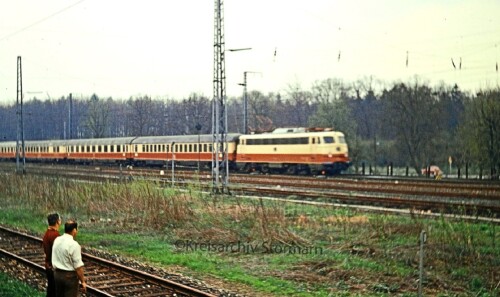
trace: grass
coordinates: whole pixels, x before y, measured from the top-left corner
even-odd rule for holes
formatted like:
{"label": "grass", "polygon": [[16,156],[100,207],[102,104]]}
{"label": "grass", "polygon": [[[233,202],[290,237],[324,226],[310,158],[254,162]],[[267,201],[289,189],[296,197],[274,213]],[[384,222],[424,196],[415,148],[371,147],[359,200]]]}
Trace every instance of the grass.
{"label": "grass", "polygon": [[17,280],[2,272],[0,272],[0,296],[19,297],[24,297],[28,296],[35,297],[40,297],[45,296],[45,292],[41,292],[20,281]]}
{"label": "grass", "polygon": [[[201,195],[195,188],[180,192],[176,189],[163,190],[144,182],[117,185],[104,183],[91,185],[59,180],[54,187],[51,181],[41,178],[0,176],[0,195],[5,203],[0,208],[0,223],[26,229],[41,235],[45,229],[45,215],[57,209],[65,218],[74,217],[80,221],[79,242],[84,246],[98,248],[164,266],[177,266],[181,273],[202,278],[215,278],[227,282],[227,286],[261,294],[280,296],[415,296],[418,273],[419,233],[425,229],[428,235],[425,263],[427,281],[424,291],[427,295],[494,296],[498,293],[500,258],[497,226],[491,224],[441,219],[429,220],[416,217],[402,217],[379,214],[367,214],[340,208],[311,206],[259,200],[244,200],[231,197],[217,198]],[[277,248],[274,253],[264,247],[272,244]],[[306,253],[296,253],[299,248]]]}

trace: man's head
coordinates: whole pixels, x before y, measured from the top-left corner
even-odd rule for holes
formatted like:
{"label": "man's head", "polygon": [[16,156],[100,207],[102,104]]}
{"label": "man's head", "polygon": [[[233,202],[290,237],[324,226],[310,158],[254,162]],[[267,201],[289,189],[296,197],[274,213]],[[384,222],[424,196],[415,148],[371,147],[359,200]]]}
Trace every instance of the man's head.
{"label": "man's head", "polygon": [[56,226],[57,224],[60,225],[61,223],[61,218],[59,214],[57,213],[52,213],[47,216],[47,219],[49,226]]}
{"label": "man's head", "polygon": [[78,230],[78,225],[76,221],[71,219],[67,221],[66,220],[65,227],[65,233],[69,234],[73,236],[75,236]]}

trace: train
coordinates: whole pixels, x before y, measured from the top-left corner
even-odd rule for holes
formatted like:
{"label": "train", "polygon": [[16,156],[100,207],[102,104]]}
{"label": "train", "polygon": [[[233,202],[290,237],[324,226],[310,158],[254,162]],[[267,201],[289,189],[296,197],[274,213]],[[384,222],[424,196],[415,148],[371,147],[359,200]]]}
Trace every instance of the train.
{"label": "train", "polygon": [[[225,145],[230,170],[246,172],[277,173],[303,175],[335,175],[347,170],[351,163],[349,158],[348,147],[343,133],[329,128],[278,128],[270,132],[255,134],[247,134],[227,133]],[[106,163],[121,164],[134,166],[147,165],[165,165],[173,161],[176,166],[184,165],[189,166],[197,165],[201,168],[211,168],[212,163],[214,143],[212,134],[196,135],[160,136],[150,136],[59,140],[25,141],[25,161],[30,162],[48,162],[85,164]],[[0,142],[0,160],[16,160],[16,141]],[[19,144],[19,155],[22,155],[22,148]]]}

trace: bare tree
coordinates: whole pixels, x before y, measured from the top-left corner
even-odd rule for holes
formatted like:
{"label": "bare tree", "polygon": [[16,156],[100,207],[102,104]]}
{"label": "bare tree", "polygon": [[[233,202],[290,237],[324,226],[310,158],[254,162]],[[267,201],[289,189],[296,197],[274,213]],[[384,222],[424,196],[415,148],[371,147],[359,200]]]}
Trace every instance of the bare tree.
{"label": "bare tree", "polygon": [[432,89],[425,85],[421,85],[416,79],[412,86],[408,86],[402,83],[394,85],[392,89],[383,93],[382,98],[384,106],[384,116],[383,121],[387,130],[392,130],[395,135],[395,145],[399,152],[408,154],[406,159],[419,175],[421,168],[435,161],[439,148],[435,144],[435,140],[440,137],[441,125],[440,113],[433,95]]}
{"label": "bare tree", "polygon": [[248,119],[249,131],[257,131],[255,132],[269,131],[275,128],[272,117],[272,112],[274,105],[270,98],[262,93],[258,91],[252,91],[248,93]]}
{"label": "bare tree", "polygon": [[201,133],[210,131],[211,123],[210,125],[211,117],[211,102],[208,98],[198,94],[194,93],[187,98],[183,100],[184,134],[194,134],[198,133],[196,126],[198,124],[202,125],[201,126],[200,134]]}
{"label": "bare tree", "polygon": [[129,132],[134,136],[143,136],[150,135],[150,132],[153,125],[152,120],[152,116],[154,112],[154,104],[151,98],[147,96],[137,98],[133,99],[131,98],[126,102],[129,107],[129,113],[128,120]]}
{"label": "bare tree", "polygon": [[497,178],[500,171],[500,93],[500,88],[495,90],[489,90],[480,92],[477,97],[471,100],[466,107],[466,116],[465,125],[470,129],[464,129],[462,135],[467,141],[467,146],[471,148],[471,153],[474,158],[479,161],[480,168],[487,168],[491,169],[491,174],[493,178]]}
{"label": "bare tree", "polygon": [[321,81],[315,83],[312,88],[312,92],[313,96],[312,96],[316,103],[330,103],[348,97],[350,92],[351,92],[352,88],[344,83],[341,79],[334,78],[331,78]]}
{"label": "bare tree", "polygon": [[[93,94],[90,99],[88,103],[88,109],[86,121],[86,126],[90,133],[92,137],[97,138],[102,138],[106,136],[106,131],[109,127],[108,126],[109,124],[110,110],[108,102],[100,100],[96,94]],[[112,101],[112,99],[110,98],[107,100]]]}
{"label": "bare tree", "polygon": [[297,84],[295,85],[289,85],[286,94],[286,99],[289,103],[289,105],[292,109],[290,113],[286,116],[291,126],[303,127],[307,126],[309,121],[309,117],[315,112],[316,106],[313,101],[313,96],[311,92],[302,90],[301,86]]}

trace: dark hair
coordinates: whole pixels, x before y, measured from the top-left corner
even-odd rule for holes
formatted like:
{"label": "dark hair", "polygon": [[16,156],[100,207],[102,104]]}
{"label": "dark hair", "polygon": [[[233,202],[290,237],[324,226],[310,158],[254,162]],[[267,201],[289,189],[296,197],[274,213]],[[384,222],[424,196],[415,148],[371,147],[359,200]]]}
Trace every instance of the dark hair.
{"label": "dark hair", "polygon": [[68,220],[65,224],[65,233],[70,233],[75,229],[77,229],[78,225],[76,221],[74,220]]}
{"label": "dark hair", "polygon": [[52,213],[47,216],[47,219],[49,226],[54,226],[60,218],[59,214],[57,213]]}

